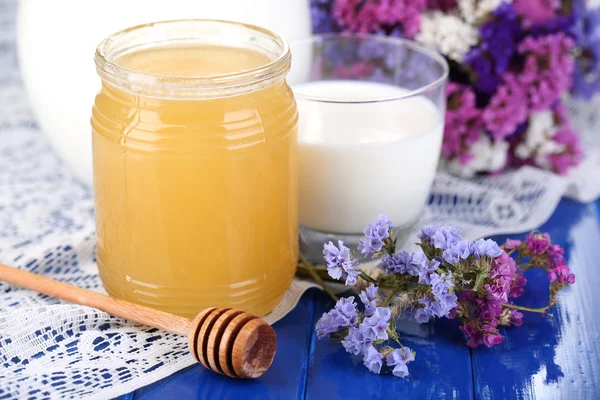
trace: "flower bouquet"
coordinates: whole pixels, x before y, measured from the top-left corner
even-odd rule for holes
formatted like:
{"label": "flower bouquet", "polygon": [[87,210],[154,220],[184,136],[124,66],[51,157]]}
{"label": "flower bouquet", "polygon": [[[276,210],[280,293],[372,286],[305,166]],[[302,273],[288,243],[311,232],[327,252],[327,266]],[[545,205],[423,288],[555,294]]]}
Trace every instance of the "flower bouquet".
{"label": "flower bouquet", "polygon": [[[574,130],[563,102],[568,93],[588,99],[600,90],[600,12],[591,1],[577,0],[311,0],[314,32],[347,32],[404,37],[422,42],[436,49],[446,57],[450,66],[450,79],[442,156],[447,170],[467,178],[482,173],[493,173],[509,167],[532,165],[562,174],[582,162],[583,152],[578,133]],[[380,66],[366,61],[355,68],[383,76]]]}
{"label": "flower bouquet", "polygon": [[[357,249],[363,257],[380,257],[378,267],[362,270],[355,254],[340,241],[336,245],[331,242],[324,245],[323,253],[327,266],[321,268],[310,265],[303,259],[298,269],[299,275],[310,275],[318,281],[336,302],[335,307],[320,318],[316,325],[317,337],[323,338],[328,336],[338,340],[348,353],[362,357],[364,365],[373,372],[380,373],[385,364],[395,376],[406,377],[409,373],[407,364],[415,360],[416,352],[403,345],[395,326],[396,318],[408,318],[424,324],[433,318],[446,318],[459,320],[469,348],[484,345],[491,347],[503,342],[504,336],[498,331],[501,326],[521,326],[523,318],[522,311],[544,313],[557,302],[557,293],[576,281],[566,264],[563,249],[557,245],[553,245],[548,234],[531,233],[524,242],[509,239],[502,247],[492,240],[481,239],[471,242],[463,239],[457,228],[425,226],[418,236],[421,250],[412,254],[405,251],[396,252],[396,239],[393,232],[394,227],[387,216],[381,215],[367,227]],[[526,280],[522,273],[531,268],[541,268],[547,271],[550,288],[549,302],[545,307],[531,308],[517,305],[512,301],[523,294]],[[357,304],[354,296],[339,299],[323,281],[342,280],[358,292],[361,305]]]}

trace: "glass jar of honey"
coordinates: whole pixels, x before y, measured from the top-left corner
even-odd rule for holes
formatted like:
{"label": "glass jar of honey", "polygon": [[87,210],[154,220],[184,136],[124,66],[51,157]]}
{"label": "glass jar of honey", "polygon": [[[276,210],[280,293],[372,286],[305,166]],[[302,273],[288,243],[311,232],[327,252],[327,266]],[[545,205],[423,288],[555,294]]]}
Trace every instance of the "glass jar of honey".
{"label": "glass jar of honey", "polygon": [[233,307],[261,316],[271,311],[279,302],[293,279],[298,256],[297,151],[297,110],[292,93],[285,80],[291,61],[289,47],[282,38],[263,28],[231,22],[204,20],[183,20],[148,24],[121,31],[104,40],[96,50],[95,61],[103,85],[96,98],[91,120],[93,140],[94,185],[97,231],[97,263],[104,286],[110,295],[183,316],[192,317],[205,307]]}

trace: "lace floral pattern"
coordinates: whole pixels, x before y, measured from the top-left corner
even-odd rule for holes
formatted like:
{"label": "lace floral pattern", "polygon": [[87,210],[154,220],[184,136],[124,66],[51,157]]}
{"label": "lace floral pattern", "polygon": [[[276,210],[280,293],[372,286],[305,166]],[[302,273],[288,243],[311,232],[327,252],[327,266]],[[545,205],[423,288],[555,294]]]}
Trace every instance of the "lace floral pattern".
{"label": "lace floral pattern", "polygon": [[[91,308],[63,303],[55,299],[0,282],[0,398],[108,398],[126,393],[165,377],[193,363],[187,351],[185,338],[128,322]],[[95,265],[94,245],[93,197],[90,190],[78,183],[54,154],[36,123],[27,101],[19,76],[14,43],[16,0],[0,0],[0,69],[4,74],[0,80],[0,262],[103,293]],[[521,232],[537,227],[549,217],[564,194],[582,201],[592,200],[600,195],[600,157],[598,135],[590,135],[587,159],[581,167],[566,178],[544,171],[527,167],[495,177],[469,181],[440,172],[436,179],[431,199],[419,224],[441,224],[459,226],[468,239],[502,233]],[[302,294],[314,284],[296,280],[279,306],[264,319],[271,323],[279,320],[294,307]],[[581,104],[571,104],[575,120],[584,132],[597,132],[598,115]]]}

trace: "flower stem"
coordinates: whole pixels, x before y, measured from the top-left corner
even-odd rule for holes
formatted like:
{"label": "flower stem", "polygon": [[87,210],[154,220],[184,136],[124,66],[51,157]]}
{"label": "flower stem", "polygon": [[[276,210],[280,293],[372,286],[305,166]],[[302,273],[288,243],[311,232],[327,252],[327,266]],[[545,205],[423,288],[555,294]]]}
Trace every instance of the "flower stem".
{"label": "flower stem", "polygon": [[315,271],[313,266],[307,261],[303,254],[300,254],[300,258],[304,266],[307,271],[312,277],[323,289],[336,303],[340,299],[336,295],[325,283],[321,278]]}
{"label": "flower stem", "polygon": [[533,308],[521,306],[519,306],[511,304],[502,303],[502,306],[508,308],[524,311],[541,313],[543,314],[548,310],[549,306],[542,307],[538,308]]}
{"label": "flower stem", "polygon": [[370,283],[377,283],[377,281],[371,277],[361,270],[360,273],[359,277],[364,280]]}
{"label": "flower stem", "polygon": [[384,307],[390,306],[389,305],[395,296],[400,292],[401,288],[402,287],[399,287],[395,289],[385,301],[383,304],[383,308]]}

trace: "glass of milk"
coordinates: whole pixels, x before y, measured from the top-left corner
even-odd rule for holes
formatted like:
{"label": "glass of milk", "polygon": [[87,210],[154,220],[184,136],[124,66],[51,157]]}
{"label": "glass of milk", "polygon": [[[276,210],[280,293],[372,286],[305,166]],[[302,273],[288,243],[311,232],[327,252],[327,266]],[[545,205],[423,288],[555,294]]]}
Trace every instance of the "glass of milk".
{"label": "glass of milk", "polygon": [[318,258],[325,241],[340,239],[350,246],[356,244],[366,226],[381,213],[389,215],[399,233],[411,227],[418,219],[427,201],[438,163],[443,134],[448,66],[444,58],[433,50],[415,42],[397,38],[335,34],[318,36],[291,42],[293,61],[289,80],[296,99],[299,113],[299,215],[303,241],[310,246],[305,251],[310,258]]}

